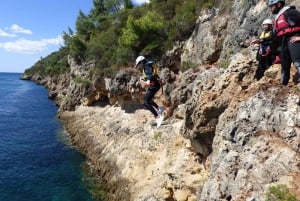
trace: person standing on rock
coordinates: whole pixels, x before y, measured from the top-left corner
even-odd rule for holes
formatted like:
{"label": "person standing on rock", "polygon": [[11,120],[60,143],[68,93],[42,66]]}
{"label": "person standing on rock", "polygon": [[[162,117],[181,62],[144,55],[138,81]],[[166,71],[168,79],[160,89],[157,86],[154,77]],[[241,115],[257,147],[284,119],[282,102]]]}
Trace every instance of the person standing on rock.
{"label": "person standing on rock", "polygon": [[281,79],[280,83],[283,85],[287,85],[289,81],[290,77],[290,70],[292,62],[293,62],[297,70],[299,77],[300,75],[300,42],[294,41],[294,37],[300,36],[300,11],[296,10],[295,6],[285,6],[285,0],[268,0],[268,6],[272,13],[276,15],[273,25],[273,29],[276,36],[280,43],[281,49],[280,53],[281,67]]}
{"label": "person standing on rock", "polygon": [[275,57],[272,50],[273,36],[273,21],[270,19],[265,19],[262,24],[263,28],[263,30],[259,38],[255,39],[251,41],[251,44],[259,44],[259,47],[256,58],[258,62],[257,71],[256,69],[255,77],[258,81],[259,80],[263,77],[265,71],[273,64],[273,60]]}
{"label": "person standing on rock", "polygon": [[158,75],[158,71],[156,66],[155,66],[153,61],[149,60],[148,60],[143,56],[138,56],[135,63],[137,68],[142,69],[143,74],[143,78],[141,81],[144,85],[148,87],[146,92],[144,96],[144,105],[154,116],[156,118],[157,126],[158,127],[160,126],[162,122],[164,117],[163,114],[163,107],[159,107],[153,100],[154,97],[161,87],[161,80]]}

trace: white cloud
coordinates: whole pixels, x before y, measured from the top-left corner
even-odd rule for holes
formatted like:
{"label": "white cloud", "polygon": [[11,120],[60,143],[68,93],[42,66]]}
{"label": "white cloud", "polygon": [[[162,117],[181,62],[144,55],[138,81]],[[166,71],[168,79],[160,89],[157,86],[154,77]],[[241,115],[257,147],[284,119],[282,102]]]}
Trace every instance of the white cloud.
{"label": "white cloud", "polygon": [[12,34],[0,29],[0,37],[16,37],[16,35],[14,34]]}
{"label": "white cloud", "polygon": [[26,29],[16,24],[12,24],[10,28],[10,30],[14,33],[30,34],[32,34],[32,31],[28,29]]}
{"label": "white cloud", "polygon": [[20,26],[16,24],[12,24],[9,28],[5,28],[5,30],[0,29],[0,37],[14,37],[18,36],[15,34],[28,34],[28,35],[32,34],[32,31],[28,29],[25,29]]}
{"label": "white cloud", "polygon": [[62,36],[59,36],[55,38],[46,39],[42,39],[37,41],[24,39],[19,39],[15,41],[12,42],[8,42],[0,43],[0,48],[1,48],[9,52],[19,53],[28,54],[34,54],[39,53],[47,49],[49,45],[62,45],[63,43],[63,41]]}

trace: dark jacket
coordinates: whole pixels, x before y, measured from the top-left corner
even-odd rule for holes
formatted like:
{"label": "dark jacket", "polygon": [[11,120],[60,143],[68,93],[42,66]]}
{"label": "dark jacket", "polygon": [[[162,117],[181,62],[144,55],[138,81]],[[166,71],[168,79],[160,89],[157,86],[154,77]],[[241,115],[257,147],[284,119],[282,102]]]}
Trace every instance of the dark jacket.
{"label": "dark jacket", "polygon": [[275,18],[274,23],[274,31],[277,37],[280,37],[288,35],[288,36],[293,35],[297,34],[295,33],[300,33],[300,12],[297,10],[296,10],[295,6],[285,6],[285,7],[281,9]]}

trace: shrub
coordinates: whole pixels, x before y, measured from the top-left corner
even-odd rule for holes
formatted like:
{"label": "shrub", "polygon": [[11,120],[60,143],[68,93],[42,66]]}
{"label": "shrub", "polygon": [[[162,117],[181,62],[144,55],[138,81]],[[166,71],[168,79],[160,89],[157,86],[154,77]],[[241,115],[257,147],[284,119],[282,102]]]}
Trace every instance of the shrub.
{"label": "shrub", "polygon": [[81,77],[74,77],[73,80],[75,83],[82,84],[90,84],[91,82],[91,81],[85,78]]}
{"label": "shrub", "polygon": [[296,196],[290,193],[286,185],[283,185],[282,184],[275,186],[271,186],[268,191],[266,195],[266,201],[297,201],[297,200]]}
{"label": "shrub", "polygon": [[184,62],[183,62],[180,68],[181,71],[183,72],[189,69],[193,69],[194,72],[195,70],[196,69],[198,65],[197,64],[190,61],[186,61]]}
{"label": "shrub", "polygon": [[155,140],[157,140],[162,136],[162,132],[155,132],[153,137],[154,137]]}

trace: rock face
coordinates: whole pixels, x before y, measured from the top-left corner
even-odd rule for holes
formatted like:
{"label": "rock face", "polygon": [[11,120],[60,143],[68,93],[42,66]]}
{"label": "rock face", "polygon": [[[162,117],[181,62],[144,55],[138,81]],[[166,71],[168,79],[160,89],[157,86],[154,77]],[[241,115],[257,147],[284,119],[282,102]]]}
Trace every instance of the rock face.
{"label": "rock face", "polygon": [[[210,176],[203,189],[199,200],[265,200],[265,195],[271,185],[286,184],[292,193],[299,197],[299,174],[300,166],[299,145],[300,141],[299,118],[299,88],[292,83],[287,87],[276,85],[279,81],[278,66],[271,67],[267,72],[265,77],[259,82],[252,80],[253,75],[251,62],[241,56],[237,57],[244,62],[233,63],[221,74],[212,69],[207,72],[200,74],[198,82],[193,82],[197,85],[191,100],[187,102],[185,122],[183,126],[184,136],[192,140],[196,152],[204,158],[208,156],[210,163]],[[273,78],[266,77],[271,74]]]}
{"label": "rock face", "polygon": [[211,157],[210,179],[206,183],[201,195],[201,200],[239,200],[264,200],[264,194],[271,185],[282,184],[286,184],[294,194],[299,195],[299,167],[300,163],[299,150],[300,135],[299,124],[299,94],[292,94],[293,88],[283,88],[262,83],[257,91],[248,98],[244,100],[237,100],[227,108],[220,118],[216,130]]}
{"label": "rock face", "polygon": [[127,113],[119,107],[94,107],[80,106],[73,112],[63,112],[61,117],[65,120],[67,129],[74,144],[84,152],[101,176],[108,191],[109,200],[195,200],[197,191],[202,185],[208,174],[203,165],[199,163],[195,157],[194,153],[188,145],[188,141],[181,136],[179,131],[183,120],[175,120],[169,121],[157,129],[155,125],[151,127],[153,119],[151,114],[139,109],[132,113]]}
{"label": "rock face", "polygon": [[[157,94],[156,101],[165,107],[165,122],[158,130],[152,122],[154,120],[149,111],[144,110],[142,106],[144,88],[140,84],[137,69],[128,69],[120,71],[115,78],[89,77],[89,70],[94,66],[92,62],[78,66],[70,59],[71,72],[58,78],[34,76],[29,78],[49,88],[49,97],[54,98],[60,107],[58,115],[64,122],[73,144],[82,151],[103,179],[110,200],[143,200],[190,201],[194,200],[207,201],[263,201],[270,187],[284,184],[300,201],[300,95],[300,85],[296,76],[292,77],[288,86],[279,86],[280,66],[275,64],[267,70],[264,77],[258,82],[253,78],[257,65],[255,58],[256,49],[249,45],[250,38],[256,36],[262,20],[270,16],[264,1],[241,1],[236,0],[228,10],[222,7],[206,11],[199,17],[198,25],[190,39],[180,44],[167,54],[162,60],[161,76],[164,80],[164,90]],[[91,83],[75,83],[76,77],[89,78]],[[185,72],[179,72],[179,63],[190,66]],[[300,1],[290,2],[299,7]],[[296,75],[295,69],[291,68],[291,74]]]}

